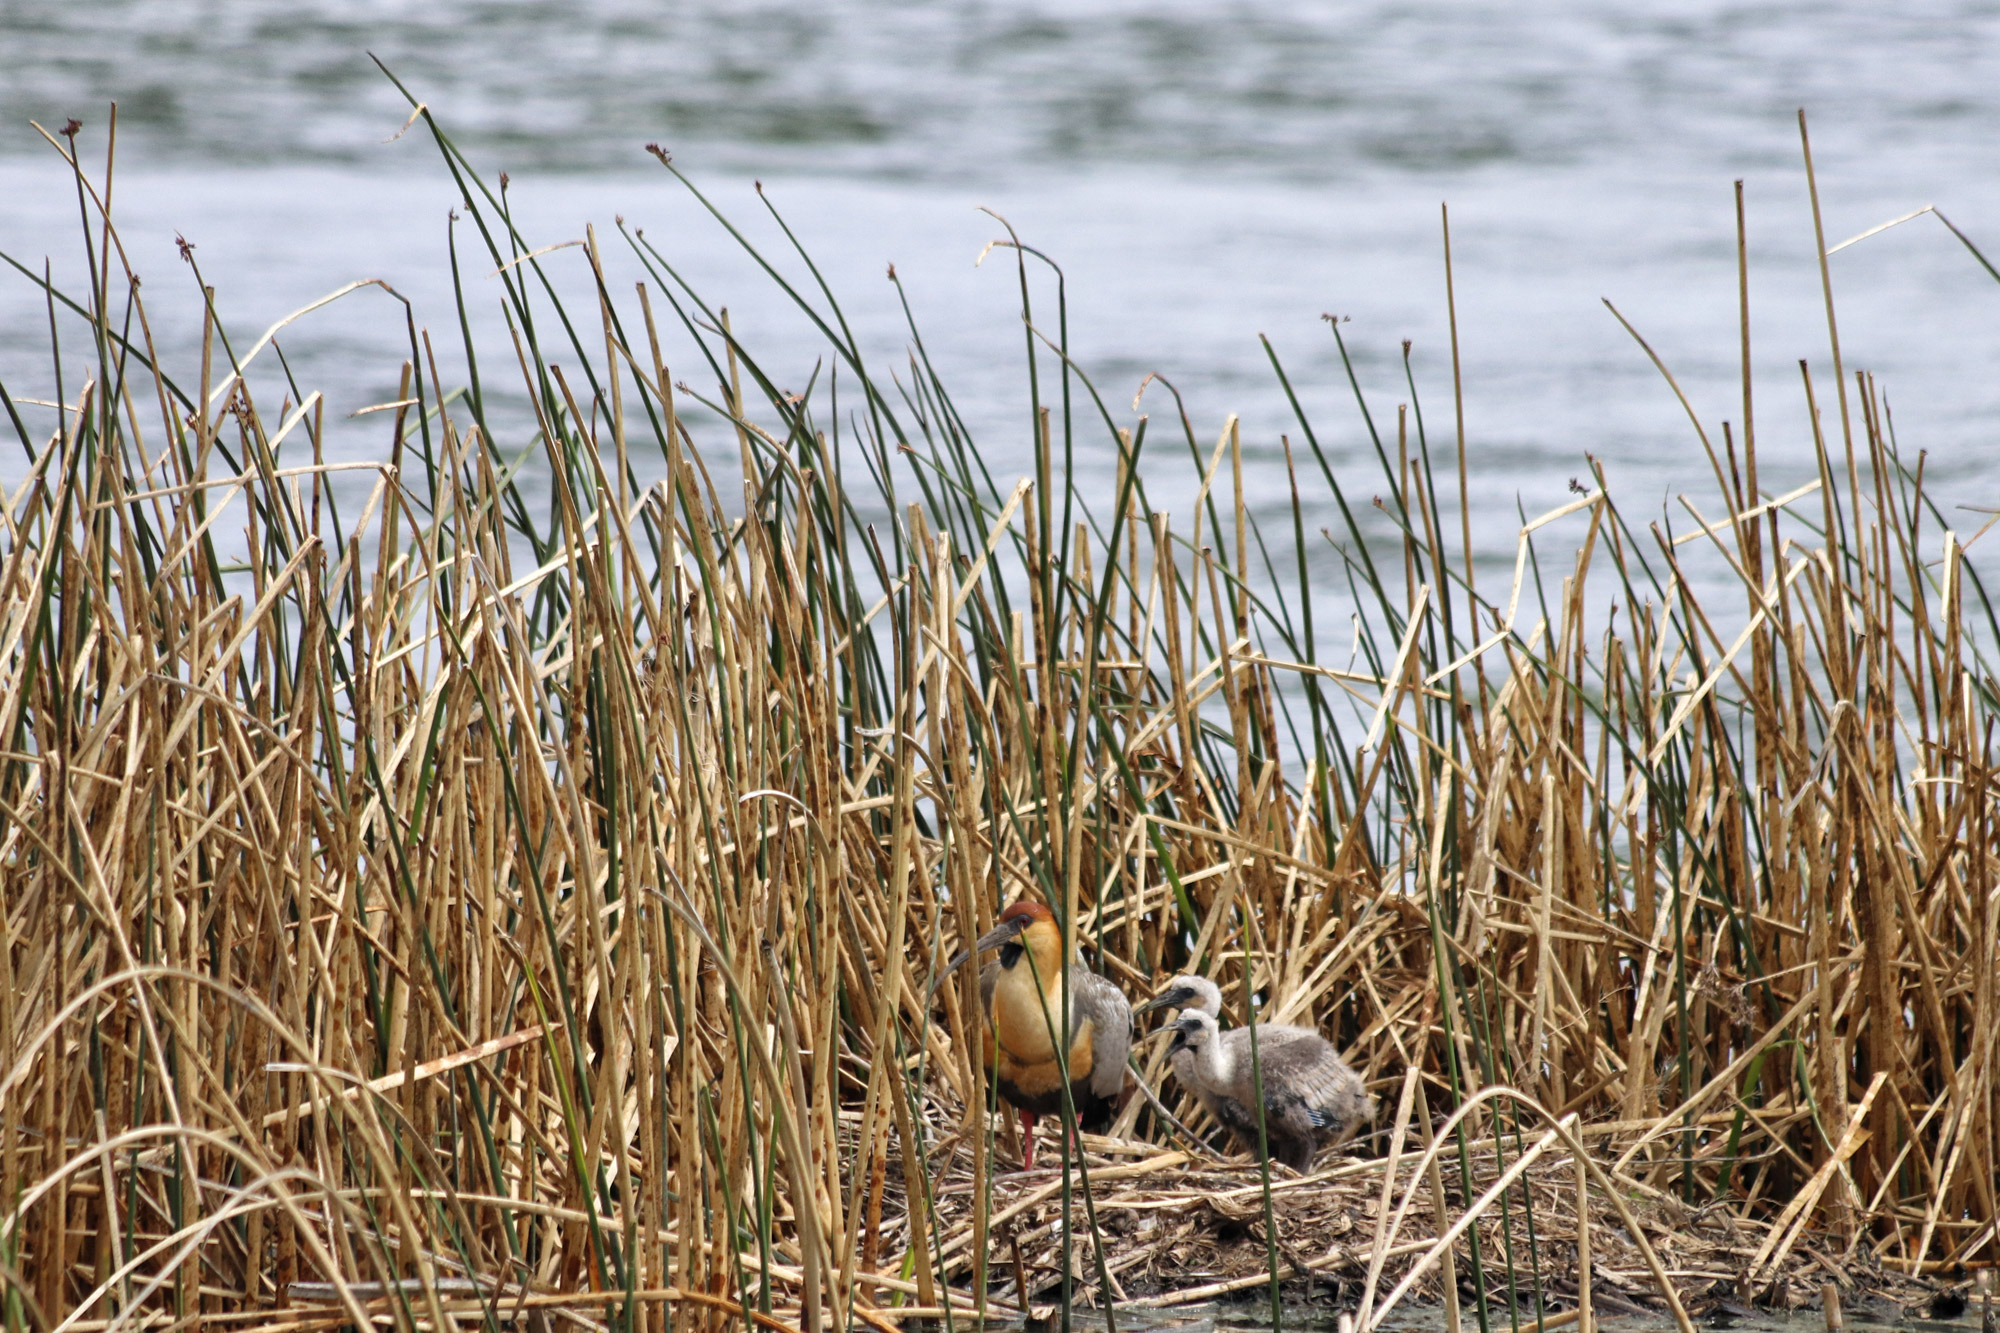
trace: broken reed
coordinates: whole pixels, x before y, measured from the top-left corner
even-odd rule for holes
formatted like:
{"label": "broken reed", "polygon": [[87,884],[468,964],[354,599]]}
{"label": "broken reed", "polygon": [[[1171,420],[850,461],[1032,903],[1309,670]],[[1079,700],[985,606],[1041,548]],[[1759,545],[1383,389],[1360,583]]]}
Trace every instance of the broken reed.
{"label": "broken reed", "polygon": [[[1448,527],[1419,414],[1382,439],[1361,402],[1391,538],[1369,534],[1304,414],[1287,454],[1295,500],[1275,524],[1247,510],[1235,421],[1208,445],[1185,415],[1121,426],[1039,320],[1041,272],[1019,246],[1036,476],[996,484],[917,341],[904,379],[871,370],[825,285],[771,278],[825,334],[830,374],[789,396],[654,244],[620,231],[648,280],[629,294],[606,285],[599,244],[540,257],[425,111],[463,200],[459,230],[504,303],[511,342],[477,348],[461,318],[466,383],[445,393],[430,334],[415,325],[379,463],[349,524],[321,453],[325,400],[207,318],[199,366],[161,367],[116,231],[79,168],[92,290],[49,298],[89,322],[89,345],[54,348],[68,406],[46,441],[12,414],[29,470],[8,500],[0,587],[0,1200],[7,1324],[233,1314],[308,1299],[397,1323],[508,1322],[532,1293],[599,1292],[618,1327],[841,1326],[900,1304],[968,1311],[1015,1287],[984,1233],[944,1235],[926,1197],[939,1153],[969,1153],[981,1192],[997,1168],[970,973],[926,1011],[926,979],[1013,897],[1048,900],[1104,972],[1136,995],[1184,968],[1216,975],[1231,1013],[1319,1023],[1386,1094],[1413,1065],[1440,1113],[1497,1084],[1610,1128],[1611,1175],[1776,1224],[1759,1263],[1810,1225],[1900,1267],[1994,1261],[1996,913],[1989,607],[1964,550],[1892,443],[1871,381],[1838,382],[1843,434],[1816,439],[1819,478],[1780,504],[1758,485],[1754,434],[1725,434],[1709,517],[1681,534],[1633,523],[1599,483],[1559,514],[1575,556],[1548,578],[1527,529],[1512,586],[1475,589]],[[1306,520],[1329,507],[1361,635],[1355,670],[1320,664]],[[1543,1128],[1489,1096],[1444,1157],[1469,1200]],[[1481,1252],[1475,1229],[1457,1259],[1481,1298],[1540,1283],[1556,1250]],[[1076,448],[1116,449],[1120,484],[1108,509],[1065,480]],[[1156,512],[1147,491],[1184,449],[1201,487],[1190,514]],[[1741,594],[1703,604],[1682,567],[1698,550]],[[1077,1279],[1101,1276],[1104,1241],[1078,1210]],[[518,377],[528,425],[509,424],[495,377]],[[706,384],[675,389],[667,345]],[[1120,1131],[1164,1134],[1135,1102]],[[1164,1049],[1139,1050],[1157,1087]]]}

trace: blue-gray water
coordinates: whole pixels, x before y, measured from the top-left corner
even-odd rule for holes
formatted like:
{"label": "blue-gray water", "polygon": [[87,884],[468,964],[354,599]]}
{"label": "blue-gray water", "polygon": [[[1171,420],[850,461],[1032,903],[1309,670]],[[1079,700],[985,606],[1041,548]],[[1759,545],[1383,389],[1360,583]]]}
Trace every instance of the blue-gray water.
{"label": "blue-gray water", "polygon": [[[971,261],[999,229],[975,208],[990,205],[1065,266],[1078,356],[1120,412],[1149,370],[1180,385],[1204,437],[1240,411],[1254,458],[1269,459],[1292,424],[1255,336],[1266,332],[1290,365],[1320,432],[1364,496],[1379,489],[1320,314],[1341,313],[1381,422],[1402,397],[1398,344],[1410,337],[1434,441],[1449,440],[1450,388],[1437,206],[1451,202],[1477,543],[1510,565],[1516,500],[1533,514],[1562,502],[1587,450],[1603,459],[1628,509],[1653,512],[1676,491],[1707,492],[1707,465],[1672,393],[1598,299],[1611,297],[1665,358],[1709,427],[1738,415],[1732,179],[1747,181],[1764,479],[1782,487],[1808,475],[1798,359],[1809,358],[1830,405],[1830,365],[1794,111],[1810,110],[1830,242],[1934,203],[2000,258],[2000,7],[1990,3],[1789,5],[1144,3],[719,4],[391,3],[9,0],[0,19],[0,250],[78,279],[74,190],[26,121],[84,120],[83,143],[101,154],[105,101],[122,107],[117,207],[161,337],[186,365],[198,312],[172,237],[187,235],[239,341],[348,279],[385,278],[442,334],[453,324],[443,239],[451,189],[420,129],[391,142],[408,109],[367,58],[373,50],[426,99],[483,169],[511,171],[518,214],[541,243],[630,218],[720,301],[789,387],[802,387],[822,349],[640,146],[655,139],[762,240],[772,236],[748,183],[760,176],[839,289],[859,330],[888,367],[906,339],[883,265],[898,265],[933,355],[998,474],[1025,468],[1027,411],[1012,266]],[[1842,252],[1831,261],[1847,365],[1880,373],[1904,451],[1930,450],[1929,475],[1953,504],[1993,503],[2000,287],[1929,217]],[[332,418],[392,396],[405,343],[399,307],[368,292],[312,316],[284,340],[300,381],[328,391]],[[13,273],[0,273],[0,375],[17,398],[53,392],[40,294]],[[367,417],[334,434],[346,457],[379,456],[387,427]],[[498,291],[472,264],[474,319],[497,331]],[[578,251],[551,260],[576,293],[588,294]]]}

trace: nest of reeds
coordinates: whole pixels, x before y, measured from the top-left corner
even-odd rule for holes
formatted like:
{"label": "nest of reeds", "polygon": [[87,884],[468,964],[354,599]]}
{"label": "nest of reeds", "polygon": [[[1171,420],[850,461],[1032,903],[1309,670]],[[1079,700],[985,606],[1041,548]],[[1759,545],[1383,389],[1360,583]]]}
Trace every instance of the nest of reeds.
{"label": "nest of reeds", "polygon": [[[993,1311],[1040,1314],[1063,1296],[1090,1308],[1169,1308],[1218,1301],[1262,1302],[1275,1283],[1286,1303],[1352,1308],[1392,1294],[1439,1307],[1454,1299],[1469,1318],[1482,1293],[1492,1310],[1513,1309],[1551,1329],[1575,1321],[1586,1289],[1595,1312],[1668,1318],[1780,1313],[1821,1303],[1830,1283],[1850,1302],[1884,1309],[1925,1307],[1938,1288],[1884,1268],[1831,1234],[1781,1234],[1773,1222],[1741,1221],[1727,1208],[1693,1206],[1625,1176],[1625,1207],[1578,1186],[1583,1170],[1573,1158],[1533,1162],[1494,1191],[1512,1153],[1489,1135],[1471,1147],[1466,1176],[1432,1171],[1417,1142],[1390,1154],[1394,1132],[1369,1135],[1380,1155],[1325,1154],[1307,1176],[1191,1143],[1186,1149],[1084,1134],[1082,1159],[1021,1171],[999,1166],[983,1201],[971,1151],[955,1133],[931,1160],[939,1269],[974,1303],[982,1275]],[[1599,1137],[1592,1144],[1600,1168],[1627,1145]],[[1462,1179],[1470,1179],[1480,1209],[1469,1223]]]}

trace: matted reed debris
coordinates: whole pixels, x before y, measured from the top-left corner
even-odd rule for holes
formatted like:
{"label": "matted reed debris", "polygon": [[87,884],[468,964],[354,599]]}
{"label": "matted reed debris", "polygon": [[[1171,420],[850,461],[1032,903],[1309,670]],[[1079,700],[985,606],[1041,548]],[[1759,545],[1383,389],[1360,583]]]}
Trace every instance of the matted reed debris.
{"label": "matted reed debris", "polygon": [[[1647,1316],[1656,1327],[1681,1314],[1694,1318],[1816,1306],[1826,1281],[1863,1294],[1880,1310],[1927,1303],[1934,1286],[1844,1256],[1819,1233],[1791,1235],[1774,1219],[1741,1219],[1727,1209],[1686,1207],[1674,1195],[1625,1179],[1625,1211],[1596,1196],[1589,1203],[1590,1243],[1578,1245],[1576,1165],[1559,1152],[1529,1165],[1509,1192],[1512,1207],[1502,1208],[1495,1192],[1471,1226],[1486,1254],[1537,1255],[1514,1294],[1524,1321],[1541,1315],[1547,1328],[1573,1322],[1586,1284],[1599,1314]],[[1084,1139],[1106,1264],[1100,1277],[1091,1233],[1077,1227],[1069,1240],[1074,1300],[1101,1308],[1107,1288],[1117,1309],[1165,1308],[1261,1296],[1271,1273],[1260,1172],[1254,1163],[1087,1135]],[[1467,1212],[1456,1170],[1442,1181],[1445,1206],[1440,1215],[1430,1192],[1419,1144],[1391,1165],[1389,1159],[1327,1156],[1310,1175],[1273,1172],[1271,1197],[1278,1238],[1278,1271],[1286,1301],[1344,1309],[1407,1286],[1412,1298],[1435,1305],[1444,1299],[1445,1271],[1436,1239]],[[1024,1308],[1041,1315],[1058,1294],[1063,1253],[1060,1171],[1050,1168],[1002,1177],[994,1188],[985,1259],[995,1315]],[[967,1153],[934,1177],[944,1271],[961,1285],[977,1266],[974,1182]],[[1486,1199],[1503,1161],[1489,1141],[1471,1156],[1473,1187]],[[1488,1319],[1506,1320],[1508,1286],[1500,1281],[1488,1291]],[[1474,1323],[1475,1288],[1462,1281],[1458,1295],[1464,1323]],[[1591,1135],[1591,1147],[1604,1154],[1618,1146]]]}
{"label": "matted reed debris", "polygon": [[[1525,527],[1511,579],[1464,550],[1478,442],[1437,470],[1419,412],[1368,408],[1335,325],[1308,374],[1354,385],[1362,410],[1323,439],[1303,413],[1279,441],[1114,410],[1062,352],[1062,290],[1036,254],[1016,245],[1029,370],[1018,439],[974,445],[914,334],[904,374],[877,372],[799,250],[768,261],[775,287],[826,339],[821,366],[767,366],[636,228],[617,234],[639,284],[613,283],[601,237],[542,251],[420,107],[462,198],[451,234],[464,303],[501,305],[509,334],[485,343],[390,305],[410,355],[374,412],[380,462],[328,462],[329,404],[279,356],[308,326],[230,338],[198,272],[147,271],[147,299],[197,302],[199,355],[160,349],[80,126],[48,141],[75,164],[88,283],[50,289],[52,390],[6,395],[20,449],[0,518],[0,1309],[9,1330],[353,1325],[822,1330],[1004,1304],[1017,1239],[1032,1305],[1061,1219],[1087,1243],[1055,1271],[1054,1301],[1250,1280],[1297,1262],[1375,1322],[1407,1297],[1477,1292],[1460,1321],[1501,1319],[1494,1293],[1561,1292],[1585,1239],[1607,1292],[1648,1302],[1649,1245],[1669,1286],[1894,1273],[1947,1277],[1995,1261],[2000,948],[1991,613],[1969,541],[1897,449],[1873,382],[1832,362],[1803,368],[1811,468],[1772,478],[1753,417],[1689,430],[1714,463],[1715,491],[1651,525],[1621,511],[1596,464],[1571,504]],[[1019,897],[1048,903],[1091,965],[1136,997],[1183,970],[1218,981],[1226,1020],[1312,1021],[1361,1069],[1383,1104],[1370,1152],[1311,1184],[1161,1155],[1195,1150],[1137,1098],[1099,1159],[1030,1204],[988,1116],[974,969],[928,995],[946,961]],[[1253,512],[1249,472],[1284,467],[1291,508]],[[1143,1079],[1177,1099],[1155,1041],[1135,1047]],[[1458,1234],[1419,1270],[1439,1195]],[[1115,461],[1115,486],[1074,482],[1084,454]],[[1032,477],[991,478],[998,456],[1033,456]]]}

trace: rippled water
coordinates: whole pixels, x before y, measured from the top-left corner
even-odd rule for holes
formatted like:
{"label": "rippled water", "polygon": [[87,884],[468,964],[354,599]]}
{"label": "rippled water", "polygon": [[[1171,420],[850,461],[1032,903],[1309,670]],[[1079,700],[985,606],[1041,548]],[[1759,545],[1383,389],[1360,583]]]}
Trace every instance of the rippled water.
{"label": "rippled water", "polygon": [[1791,162],[1790,112],[1803,102],[1851,125],[1833,160],[1867,163],[1945,141],[1990,140],[2000,89],[1992,4],[1640,4],[1374,3],[1067,0],[1063,3],[656,3],[442,0],[421,3],[10,0],[0,23],[10,53],[0,103],[5,119],[75,113],[116,97],[149,146],[191,163],[321,159],[375,165],[382,127],[404,111],[366,56],[371,50],[451,112],[472,146],[508,157],[513,168],[602,169],[625,163],[639,138],[701,146],[716,168],[991,181],[1034,171],[1149,162],[1294,181],[1334,182],[1366,170],[1453,171],[1494,163],[1573,165],[1662,151],[1719,173]]}
{"label": "rippled water", "polygon": [[[1026,406],[1012,272],[971,262],[997,228],[974,208],[991,205],[1066,266],[1079,357],[1121,411],[1149,370],[1182,387],[1203,435],[1241,411],[1255,457],[1272,458],[1291,422],[1255,334],[1271,335],[1338,460],[1360,468],[1367,446],[1319,314],[1341,312],[1380,420],[1402,399],[1399,341],[1409,337],[1434,436],[1451,417],[1437,205],[1451,201],[1478,544],[1509,564],[1516,502],[1532,513],[1562,502],[1587,450],[1604,459],[1631,510],[1701,486],[1708,467],[1672,393],[1598,300],[1610,296],[1668,362],[1707,424],[1737,415],[1732,178],[1747,180],[1759,362],[1759,437],[1773,486],[1807,475],[1799,358],[1830,373],[1794,109],[1810,108],[1830,241],[1933,202],[2000,258],[2000,5],[1638,5],[1187,3],[687,5],[516,3],[124,3],[10,0],[0,16],[0,250],[77,275],[73,192],[25,119],[102,129],[104,101],[121,104],[119,208],[165,340],[185,350],[198,327],[163,296],[192,287],[171,240],[184,231],[239,338],[352,277],[388,279],[440,330],[453,322],[442,249],[451,191],[418,133],[390,143],[408,108],[368,58],[373,50],[437,111],[477,162],[512,174],[519,213],[545,242],[626,216],[678,259],[799,386],[820,354],[806,330],[639,147],[657,139],[738,218],[760,220],[748,178],[760,176],[833,278],[868,344],[892,357],[906,340],[882,265],[896,262],[935,356],[999,474],[1025,466]],[[2000,288],[1929,218],[1834,256],[1846,364],[1881,373],[1902,443],[1961,504],[1993,503]],[[365,294],[313,317],[286,345],[301,380],[327,389],[336,415],[392,395],[403,342],[400,309]],[[41,346],[47,315],[32,285],[0,273],[0,374],[16,397],[47,398],[55,378]],[[363,419],[335,441],[350,456],[380,454],[382,427]],[[474,278],[475,320],[497,330],[497,294]]]}

